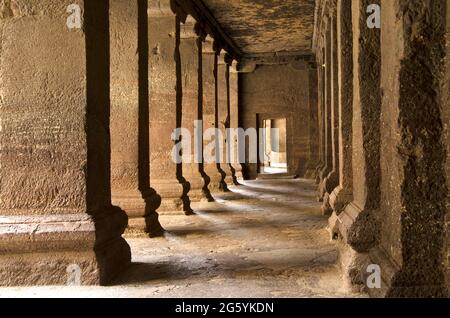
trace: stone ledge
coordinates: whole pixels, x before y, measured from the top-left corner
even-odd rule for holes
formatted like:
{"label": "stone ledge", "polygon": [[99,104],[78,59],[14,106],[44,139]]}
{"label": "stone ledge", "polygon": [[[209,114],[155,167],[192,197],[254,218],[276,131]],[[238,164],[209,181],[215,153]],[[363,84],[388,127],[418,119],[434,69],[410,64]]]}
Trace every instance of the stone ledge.
{"label": "stone ledge", "polygon": [[36,216],[14,216],[0,217],[0,253],[12,253],[43,252],[59,250],[86,250],[93,249],[95,244],[95,226],[92,217],[86,214],[70,214],[66,215]]}
{"label": "stone ledge", "polygon": [[74,264],[79,267],[84,276],[81,284],[88,285],[107,284],[130,264],[131,254],[129,246],[121,236],[127,223],[126,215],[119,208],[112,206],[91,216],[86,214],[47,215],[25,216],[4,216],[0,218],[0,286],[66,284],[68,266]]}

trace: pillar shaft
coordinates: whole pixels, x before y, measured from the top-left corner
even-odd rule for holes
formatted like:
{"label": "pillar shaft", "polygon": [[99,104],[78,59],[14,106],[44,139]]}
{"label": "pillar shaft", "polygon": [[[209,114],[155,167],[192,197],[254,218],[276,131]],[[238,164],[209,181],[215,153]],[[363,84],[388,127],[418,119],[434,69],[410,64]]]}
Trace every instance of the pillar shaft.
{"label": "pillar shaft", "polygon": [[352,190],[353,184],[352,179],[353,175],[352,170],[352,145],[353,95],[353,54],[352,50],[353,46],[352,13],[352,6],[350,0],[339,0],[337,6],[337,32],[338,48],[339,100],[339,130],[338,134],[339,138],[339,185],[333,192],[330,198],[330,203],[335,213],[339,215],[345,207],[352,199]]}
{"label": "pillar shaft", "polygon": [[[235,61],[230,68],[230,83],[229,87],[230,91],[230,127],[233,129],[239,129],[239,94],[238,79],[237,64]],[[234,174],[237,180],[243,180],[242,166],[239,160],[239,143],[238,136],[234,136],[236,137],[231,141],[234,148],[234,153],[235,157],[233,163],[232,161],[232,166],[234,170]]]}
{"label": "pillar shaft", "polygon": [[151,95],[150,106],[150,175],[151,185],[162,198],[161,206],[158,210],[161,214],[176,213],[190,214],[192,212],[188,195],[189,189],[189,183],[184,179],[182,163],[178,163],[173,160],[174,149],[179,146],[180,138],[172,141],[172,135],[176,128],[181,128],[182,122],[182,75],[180,50],[180,19],[169,12],[160,12],[155,9],[149,18],[149,41],[152,52],[150,56],[150,79],[151,85],[150,89]]}
{"label": "pillar shaft", "polygon": [[[330,118],[328,126],[327,126],[330,130],[327,134],[331,141],[327,146],[327,163],[328,161],[331,170],[323,182],[321,191],[324,193],[322,211],[326,215],[330,215],[333,211],[330,202],[331,195],[333,191],[339,184],[339,101],[338,67],[337,34],[336,10],[334,10],[330,21],[330,41],[331,46],[329,50],[330,57],[329,72],[330,79],[329,80],[330,87],[328,91],[330,93],[328,114]],[[329,163],[328,159],[330,159],[332,163]],[[329,155],[328,152],[332,152]]]}
{"label": "pillar shaft", "polygon": [[339,171],[340,167],[339,152],[339,86],[338,51],[337,19],[335,14],[332,19],[331,30],[332,51],[331,56],[331,90],[332,94],[331,101],[331,136],[332,148],[331,146],[332,154],[332,170],[328,178],[326,187],[327,192],[331,194],[335,187],[339,186]]}
{"label": "pillar shaft", "polygon": [[319,143],[318,110],[318,70],[316,62],[310,63],[309,72],[309,159],[306,167],[306,171],[304,177],[308,179],[313,179],[315,176],[315,170],[320,161],[319,154]]}
{"label": "pillar shaft", "polygon": [[[189,20],[182,28],[180,50],[181,55],[183,95],[182,110],[182,127],[190,133],[190,146],[189,163],[183,163],[183,176],[190,184],[189,198],[193,201],[212,200],[208,187],[209,179],[205,174],[203,170],[202,160],[203,142],[203,127],[196,127],[202,119],[202,101],[198,100],[202,93],[199,89],[199,80],[202,81],[200,74],[202,65],[198,55],[201,56],[202,42],[194,31],[194,24]],[[199,140],[196,140],[197,136]]]}
{"label": "pillar shaft", "polygon": [[[204,51],[202,55],[203,59],[202,73],[203,81],[203,119],[204,131],[208,131],[208,129],[215,129],[216,125],[216,105],[215,98],[216,100],[215,88],[216,84],[215,77],[215,53],[212,47],[212,43],[208,41],[204,45]],[[215,146],[215,132],[210,130],[211,133],[207,136],[204,135],[204,147],[205,155],[204,170],[206,174],[210,178],[209,189],[212,192],[220,190],[226,190],[226,187],[223,187],[221,171],[217,167],[216,161],[211,162],[207,161],[207,157],[215,158],[215,151],[213,151],[209,154],[207,154],[208,150],[207,146],[214,142]]]}
{"label": "pillar shaft", "polygon": [[332,38],[332,20],[330,19],[328,23],[327,30],[325,36],[324,58],[325,62],[324,77],[324,105],[323,109],[324,127],[324,135],[323,139],[324,147],[324,166],[320,173],[320,181],[318,198],[321,202],[324,198],[325,193],[327,193],[326,188],[326,178],[332,170],[333,166],[332,137],[332,115],[331,111],[333,94],[332,87],[332,55],[333,51]]}
{"label": "pillar shaft", "polygon": [[162,229],[158,221],[158,216],[155,211],[159,207],[161,199],[149,185],[149,127],[148,42],[148,32],[147,1],[141,1],[131,4],[127,1],[119,0],[110,1],[111,58],[111,157],[111,170],[112,202],[126,211],[130,219],[127,234],[141,234],[148,233],[152,236],[162,235]]}
{"label": "pillar shaft", "polygon": [[78,7],[83,14],[83,24],[80,29],[68,29],[66,11],[71,1],[54,0],[34,2],[28,12],[43,12],[39,19],[27,17],[11,17],[0,19],[2,54],[0,69],[0,79],[2,83],[0,146],[1,150],[0,191],[0,285],[23,285],[66,284],[73,272],[79,273],[80,284],[106,284],[130,263],[130,248],[121,236],[127,224],[126,213],[111,204],[110,178],[109,101],[110,82],[109,77],[109,31],[108,0],[88,1]]}
{"label": "pillar shaft", "polygon": [[382,131],[381,144],[381,204],[380,208],[381,234],[380,245],[370,253],[372,261],[379,264],[382,270],[383,284],[380,292],[389,297],[447,297],[448,293],[445,281],[445,259],[446,255],[445,234],[445,222],[447,189],[445,183],[445,148],[443,142],[443,126],[437,123],[442,122],[442,110],[449,104],[442,104],[441,96],[445,25],[445,1],[416,1],[412,7],[409,1],[397,0],[387,3],[383,3],[381,49],[383,53],[381,86],[384,91],[381,112]]}
{"label": "pillar shaft", "polygon": [[316,183],[320,185],[321,179],[321,172],[325,165],[325,130],[324,121],[325,123],[324,114],[325,92],[325,74],[324,49],[321,49],[317,58],[318,58],[319,67],[318,68],[318,91],[319,95],[318,106],[318,127],[319,131],[318,136],[319,148],[318,152],[319,154],[319,162],[316,168]]}
{"label": "pillar shaft", "polygon": [[224,138],[220,143],[220,161],[218,164],[218,169],[220,169],[222,173],[222,187],[224,182],[227,186],[233,184],[233,173],[229,164],[227,161],[227,145],[229,141],[227,138],[227,130],[230,126],[229,99],[229,67],[224,60],[224,55],[220,55],[218,58],[216,78],[216,113],[217,111],[216,120],[216,126],[221,132]]}

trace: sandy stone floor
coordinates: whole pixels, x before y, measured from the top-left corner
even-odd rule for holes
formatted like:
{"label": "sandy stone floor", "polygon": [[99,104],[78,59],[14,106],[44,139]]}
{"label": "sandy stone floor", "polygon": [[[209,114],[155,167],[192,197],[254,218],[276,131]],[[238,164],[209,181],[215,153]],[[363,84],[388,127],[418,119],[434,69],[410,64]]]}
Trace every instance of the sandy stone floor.
{"label": "sandy stone floor", "polygon": [[161,222],[168,232],[165,238],[153,239],[127,239],[132,248],[133,266],[111,287],[44,287],[22,288],[0,288],[0,297],[144,297],[358,297],[365,295],[351,293],[345,288],[337,262],[337,250],[329,240],[326,228],[327,219],[320,214],[319,205],[315,200],[315,186],[311,181],[286,179],[266,180],[246,182],[241,186],[232,188],[232,192],[215,196],[216,202],[195,204],[196,216],[161,216]]}

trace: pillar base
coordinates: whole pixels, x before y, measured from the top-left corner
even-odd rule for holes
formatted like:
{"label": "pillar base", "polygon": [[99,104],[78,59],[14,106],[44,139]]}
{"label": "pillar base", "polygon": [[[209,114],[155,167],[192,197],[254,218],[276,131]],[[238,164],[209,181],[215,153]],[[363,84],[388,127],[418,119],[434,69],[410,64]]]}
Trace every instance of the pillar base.
{"label": "pillar base", "polygon": [[[0,286],[67,285],[71,282],[82,285],[105,285],[112,281],[116,276],[128,267],[131,261],[131,253],[128,245],[121,235],[126,225],[126,214],[117,207],[111,207],[94,217],[86,214],[13,216],[2,217],[0,227]],[[79,280],[76,275],[79,270]]]}
{"label": "pillar base", "polygon": [[151,185],[157,192],[161,198],[161,204],[157,211],[161,215],[178,215],[182,214],[187,215],[192,215],[193,211],[190,205],[190,199],[188,195],[190,188],[190,183],[184,180],[180,181],[175,178],[174,179],[164,180],[151,180]]}
{"label": "pillar base", "polygon": [[210,181],[208,185],[208,189],[210,193],[223,191],[222,190],[221,186],[222,180],[222,175],[218,170],[216,166],[215,164],[213,167],[209,166],[205,170],[205,174],[209,176]]}
{"label": "pillar base", "polygon": [[329,203],[334,212],[338,215],[340,215],[347,205],[353,200],[353,196],[351,191],[339,185],[340,186],[336,187],[330,195]]}
{"label": "pillar base", "polygon": [[313,168],[308,168],[305,173],[304,176],[305,180],[306,179],[314,180],[315,178],[316,170]]}
{"label": "pillar base", "polygon": [[367,273],[367,268],[370,263],[368,254],[362,254],[355,251],[347,244],[341,240],[337,240],[337,245],[339,253],[339,264],[341,268],[343,275],[343,280],[346,288],[353,292],[363,292],[367,291]]}
{"label": "pillar base", "polygon": [[339,173],[335,172],[337,171],[333,171],[328,174],[324,181],[324,191],[331,195],[335,188],[339,186]]}
{"label": "pillar base", "polygon": [[[397,264],[379,247],[372,249],[370,255],[371,263],[379,265],[381,269],[381,276],[382,280],[381,289],[369,289],[368,291],[370,296],[375,297],[410,298],[448,298],[448,292],[444,277],[444,269],[434,268],[437,273],[431,273],[428,277],[421,272],[421,266],[406,264],[406,267],[402,267]],[[431,277],[438,279],[429,279]]]}
{"label": "pillar base", "polygon": [[321,209],[322,213],[322,215],[326,216],[330,216],[332,214],[333,210],[330,204],[329,199],[330,201],[330,197],[329,193],[325,193],[323,197],[322,203],[323,202]]}
{"label": "pillar base", "polygon": [[380,228],[379,223],[373,216],[373,211],[361,209],[356,203],[352,202],[346,206],[344,210],[339,216],[340,221],[339,232],[343,237],[345,242],[349,244],[354,250],[361,253],[365,253],[378,244],[380,237]]}
{"label": "pillar base", "polygon": [[237,174],[236,176],[236,171],[233,165],[231,164],[229,164],[229,169],[231,172],[232,185],[238,186],[241,185],[238,181]]}
{"label": "pillar base", "polygon": [[329,173],[329,169],[327,167],[323,167],[319,172],[318,179],[318,188],[317,193],[318,191],[317,198],[318,202],[323,202],[323,199],[326,192],[327,192],[326,189],[325,185],[326,179]]}
{"label": "pillar base", "polygon": [[[237,181],[241,181],[244,180],[242,169],[243,169],[241,165],[242,164],[232,164],[232,166],[234,170],[234,174]],[[239,183],[236,185],[240,185]]]}
{"label": "pillar base", "polygon": [[161,198],[153,189],[149,189],[142,193],[138,190],[132,190],[117,192],[113,193],[112,200],[113,204],[122,208],[127,214],[129,219],[127,228],[125,232],[125,237],[152,237],[163,236],[164,230],[158,220],[158,215],[156,212],[161,203]]}
{"label": "pillar base", "polygon": [[202,176],[199,171],[198,173],[186,174],[183,176],[189,181],[190,187],[188,195],[191,202],[210,202],[214,201],[214,200],[208,188],[208,184],[211,180],[205,180],[205,176]]}
{"label": "pillar base", "polygon": [[161,225],[159,221],[159,213],[153,213],[145,217],[129,219],[129,226],[124,234],[125,238],[144,238],[148,237],[152,238],[164,236],[165,230]]}
{"label": "pillar base", "polygon": [[324,166],[322,161],[319,161],[319,162],[315,168],[314,174],[315,182],[318,186],[319,185],[321,180],[320,177],[320,173]]}
{"label": "pillar base", "polygon": [[220,167],[224,174],[223,181],[226,183],[227,187],[230,186],[234,185],[233,174],[233,172],[229,164],[221,164]]}
{"label": "pillar base", "polygon": [[215,168],[209,167],[209,172],[206,172],[211,179],[211,181],[209,184],[209,190],[212,192],[227,192],[229,191],[228,186],[228,182],[233,183],[229,181],[231,180],[230,179],[226,180],[227,176],[225,172],[219,167],[215,164],[214,167]]}

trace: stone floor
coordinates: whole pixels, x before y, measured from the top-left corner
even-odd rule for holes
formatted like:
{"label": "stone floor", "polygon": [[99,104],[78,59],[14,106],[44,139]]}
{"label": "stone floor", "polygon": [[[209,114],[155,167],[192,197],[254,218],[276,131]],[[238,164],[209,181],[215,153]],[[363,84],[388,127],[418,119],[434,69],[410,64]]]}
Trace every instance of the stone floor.
{"label": "stone floor", "polygon": [[133,266],[111,287],[54,287],[8,288],[0,289],[0,297],[22,296],[33,297],[195,297],[360,297],[365,295],[351,293],[344,286],[337,263],[337,252],[335,246],[331,243],[326,229],[327,219],[320,214],[319,204],[315,200],[315,185],[308,181],[283,178],[274,180],[269,179],[247,182],[238,187],[232,187],[232,192],[215,196],[217,202],[195,204],[196,216],[161,216],[161,222],[168,232],[164,238],[154,239],[128,239],[133,252]]}

